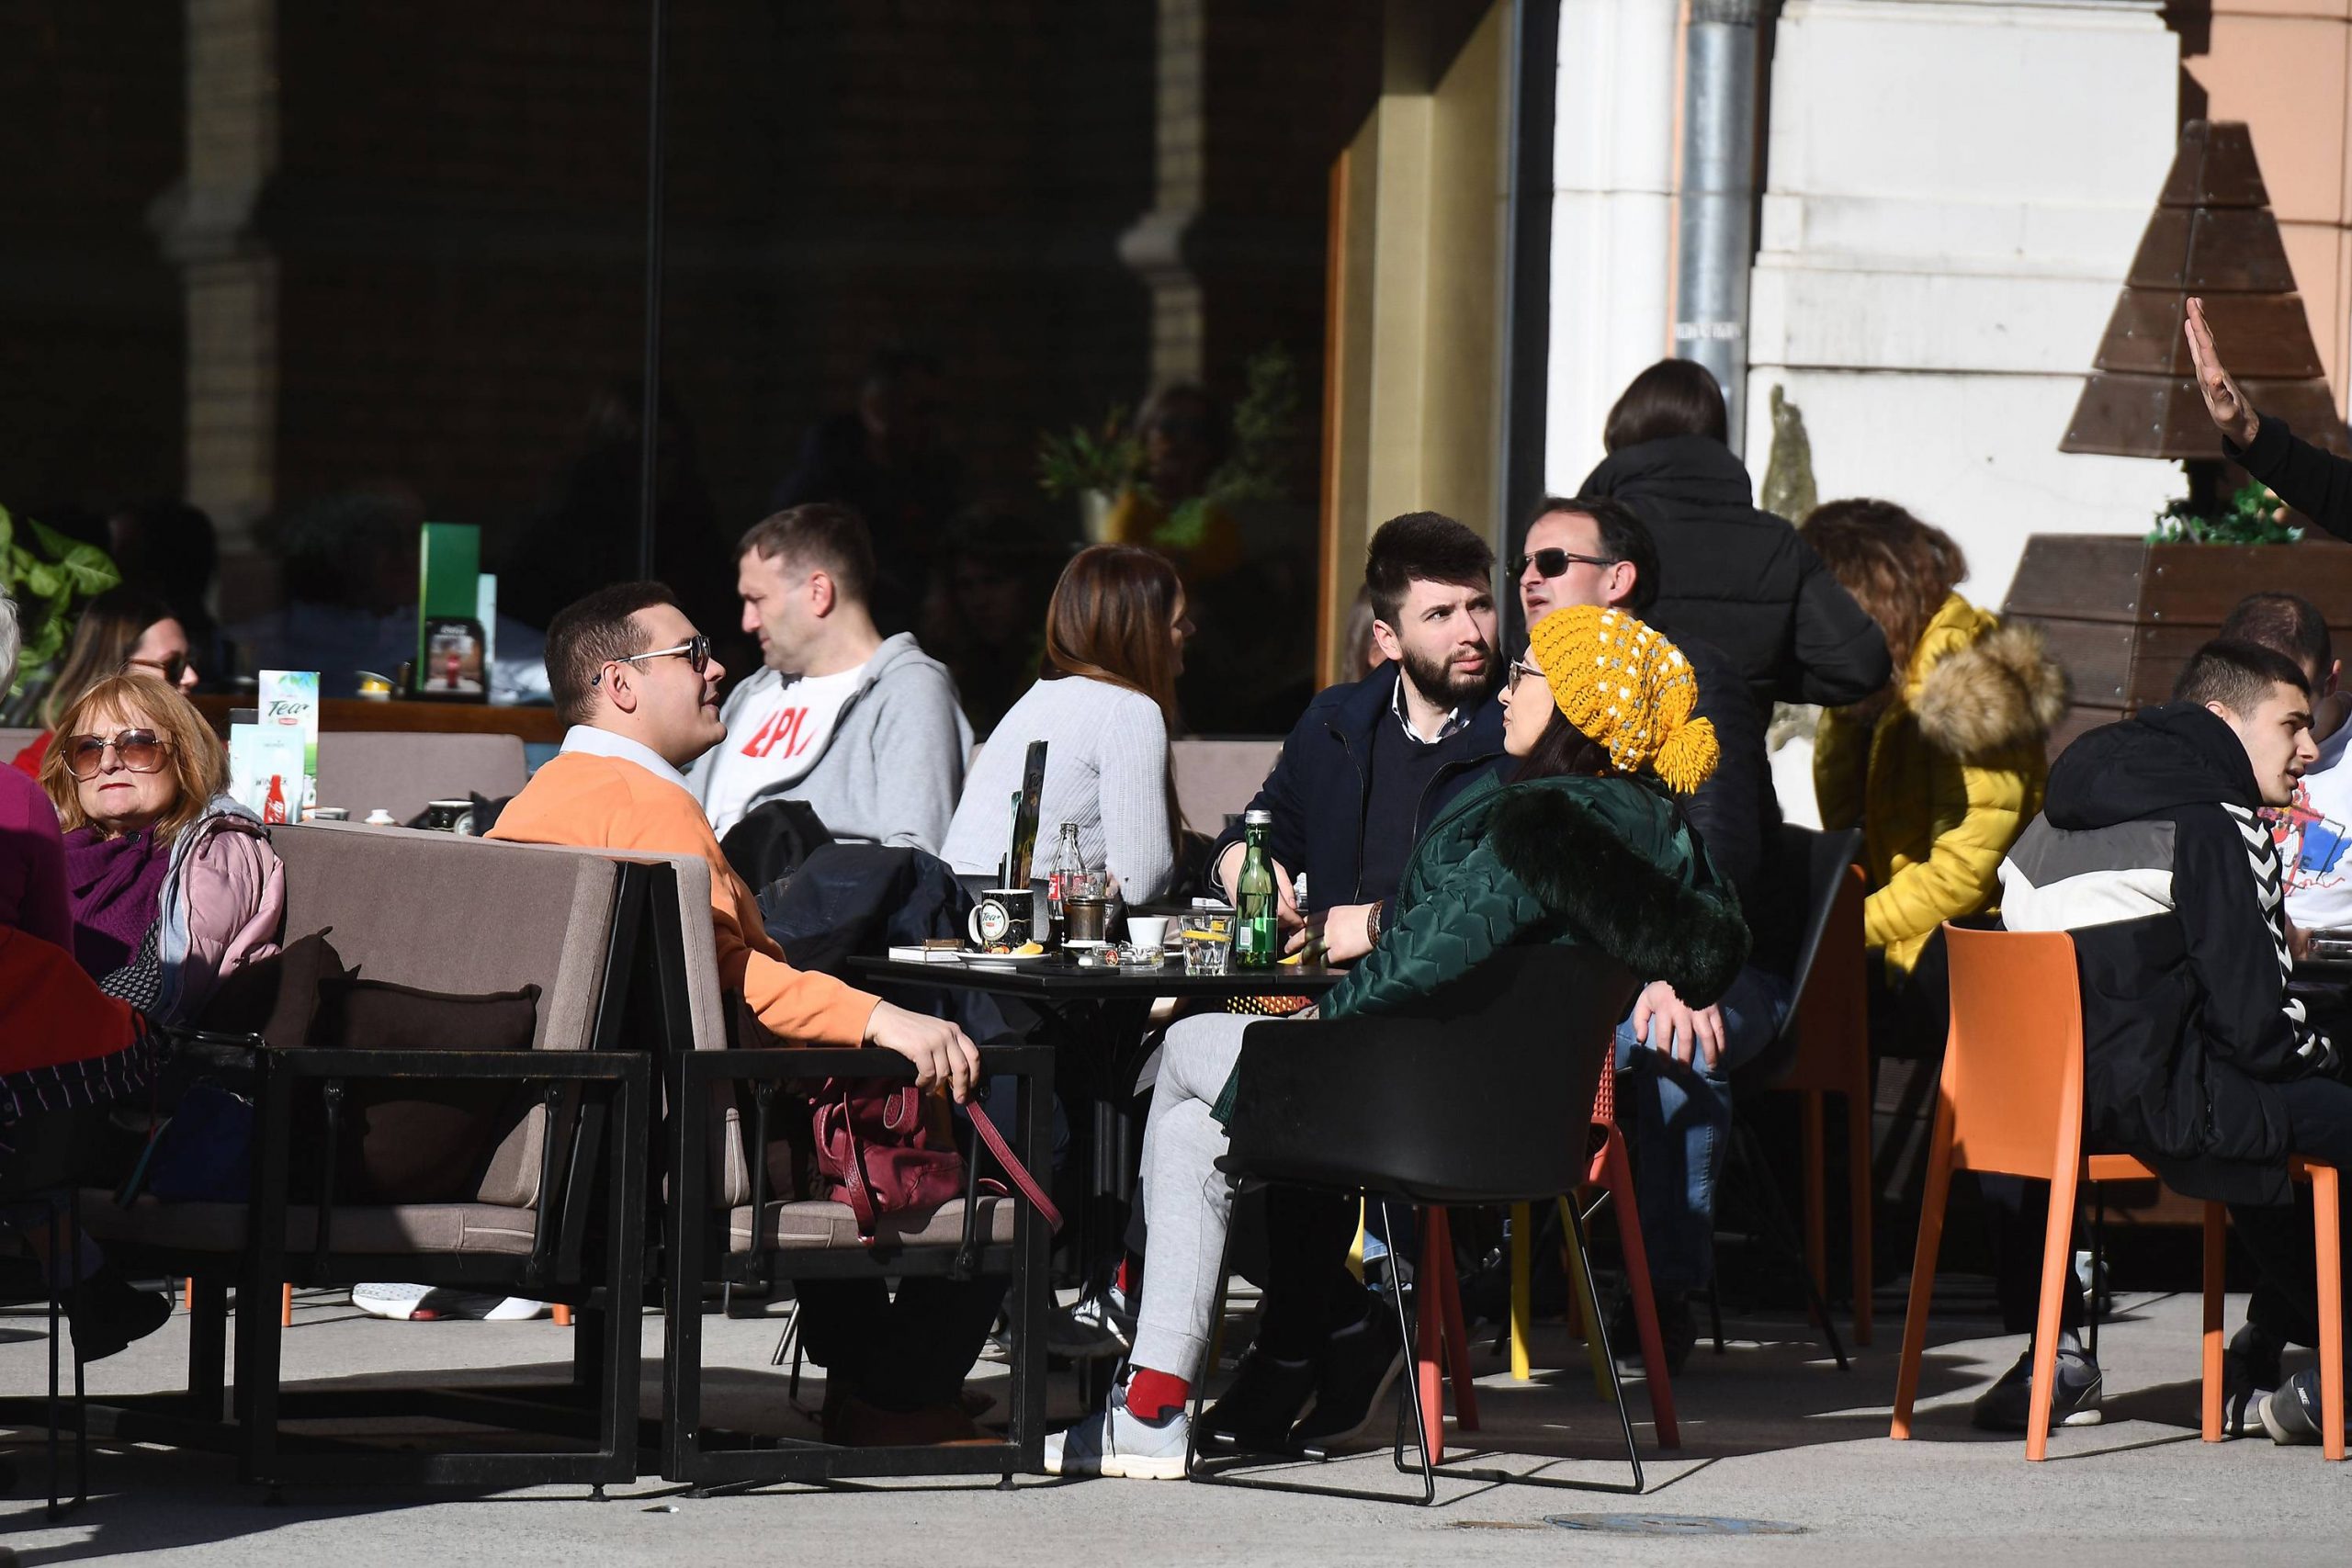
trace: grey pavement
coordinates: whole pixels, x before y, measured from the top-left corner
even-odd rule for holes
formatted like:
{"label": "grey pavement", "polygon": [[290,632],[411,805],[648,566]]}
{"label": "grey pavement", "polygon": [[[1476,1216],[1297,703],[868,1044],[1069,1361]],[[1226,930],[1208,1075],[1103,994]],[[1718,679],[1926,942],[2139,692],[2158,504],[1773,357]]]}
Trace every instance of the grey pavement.
{"label": "grey pavement", "polygon": [[[39,1449],[17,1446],[17,1491],[0,1504],[0,1537],[25,1565],[164,1557],[178,1563],[530,1564],[608,1568],[641,1563],[1419,1563],[1458,1553],[1483,1562],[2038,1563],[2161,1565],[2333,1558],[2352,1497],[2352,1469],[2258,1438],[2206,1446],[2197,1436],[2197,1303],[2191,1297],[2124,1295],[2103,1337],[2109,1421],[2056,1434],[2048,1464],[2028,1465],[2020,1443],[1972,1430],[1968,1402],[2022,1347],[1979,1320],[1939,1320],[1931,1336],[1915,1441],[1887,1440],[1899,1314],[1883,1314],[1880,1339],[1840,1375],[1793,1323],[1747,1322],[1725,1356],[1702,1346],[1675,1388],[1685,1447],[1672,1455],[1653,1449],[1642,1385],[1629,1385],[1653,1489],[1642,1498],[1444,1480],[1435,1508],[1269,1494],[1182,1483],[910,1482],[695,1497],[650,1476],[598,1503],[575,1487],[496,1495],[294,1491],[271,1506],[220,1458],[141,1449],[96,1456],[91,1506],[52,1526],[24,1491],[42,1479]],[[304,1297],[287,1343],[288,1380],[435,1372],[445,1382],[554,1375],[566,1362],[563,1333],[546,1322],[389,1324],[357,1316],[339,1294]],[[1559,1326],[1537,1329],[1535,1381],[1519,1386],[1481,1346],[1482,1432],[1453,1435],[1451,1453],[1485,1452],[1492,1463],[1605,1481],[1623,1472],[1606,1460],[1613,1427],[1576,1345]],[[774,1322],[708,1319],[718,1418],[789,1429],[782,1371],[768,1368]],[[183,1376],[185,1319],[91,1371],[93,1393],[169,1388]],[[23,1394],[45,1387],[44,1323],[20,1311],[0,1316],[0,1392]],[[1402,1480],[1380,1453],[1318,1466],[1312,1479],[1397,1492]],[[647,1318],[647,1414],[652,1414],[660,1324]],[[1667,1532],[1631,1534],[1564,1528],[1556,1517]],[[1002,1368],[981,1362],[976,1386],[1001,1384]],[[1770,1525],[1797,1534],[1713,1533]]]}

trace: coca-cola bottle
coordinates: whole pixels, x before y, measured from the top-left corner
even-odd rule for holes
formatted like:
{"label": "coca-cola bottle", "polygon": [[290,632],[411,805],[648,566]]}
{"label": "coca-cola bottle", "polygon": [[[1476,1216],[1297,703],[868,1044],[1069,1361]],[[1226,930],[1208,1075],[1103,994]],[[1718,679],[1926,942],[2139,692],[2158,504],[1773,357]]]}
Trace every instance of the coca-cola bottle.
{"label": "coca-cola bottle", "polygon": [[1062,946],[1066,934],[1066,891],[1069,881],[1083,869],[1077,825],[1066,822],[1060,825],[1059,837],[1048,886],[1048,900],[1050,936],[1048,945],[1057,951]]}

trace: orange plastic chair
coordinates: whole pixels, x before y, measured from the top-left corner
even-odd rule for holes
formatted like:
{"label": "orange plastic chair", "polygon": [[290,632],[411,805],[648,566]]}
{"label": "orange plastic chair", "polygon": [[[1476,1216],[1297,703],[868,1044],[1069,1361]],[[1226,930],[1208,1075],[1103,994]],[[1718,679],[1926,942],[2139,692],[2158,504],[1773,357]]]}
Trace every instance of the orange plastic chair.
{"label": "orange plastic chair", "polygon": [[1827,1301],[1825,1158],[1826,1138],[1825,1095],[1837,1094],[1845,1100],[1854,1340],[1866,1347],[1872,1339],[1871,1066],[1867,1009],[1866,949],[1861,940],[1864,878],[1860,867],[1851,867],[1838,894],[1827,925],[1795,1004],[1796,1055],[1771,1089],[1801,1094],[1805,1257],[1817,1292]]}
{"label": "orange plastic chair", "polygon": [[[2003,1173],[2051,1182],[2026,1449],[2030,1461],[2046,1458],[2063,1290],[2074,1288],[2072,1232],[2080,1183],[2154,1178],[2137,1158],[2082,1153],[2084,1048],[2075,952],[2069,934],[1976,931],[1948,926],[1951,1011],[1889,1437],[1909,1438],[1951,1175],[1957,1170]],[[2331,1461],[2345,1457],[2337,1175],[2332,1168],[2298,1162],[2295,1174],[2312,1179],[2317,1201],[2324,1452]],[[2202,1437],[2209,1442],[2222,1439],[2224,1209],[2210,1201],[2203,1207]]]}

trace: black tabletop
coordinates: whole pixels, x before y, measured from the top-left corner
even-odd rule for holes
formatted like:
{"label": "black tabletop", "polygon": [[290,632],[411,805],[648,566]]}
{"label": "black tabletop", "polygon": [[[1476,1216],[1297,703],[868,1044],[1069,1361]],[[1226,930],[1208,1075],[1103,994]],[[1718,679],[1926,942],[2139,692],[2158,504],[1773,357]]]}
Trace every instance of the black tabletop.
{"label": "black tabletop", "polygon": [[1020,964],[977,962],[909,962],[879,957],[850,958],[848,967],[857,976],[899,983],[963,988],[1048,1000],[1142,999],[1159,997],[1216,998],[1257,996],[1318,996],[1338,983],[1347,971],[1320,965],[1279,965],[1264,969],[1232,968],[1226,976],[1189,976],[1180,956],[1173,956],[1159,970],[1081,968],[1060,955]]}

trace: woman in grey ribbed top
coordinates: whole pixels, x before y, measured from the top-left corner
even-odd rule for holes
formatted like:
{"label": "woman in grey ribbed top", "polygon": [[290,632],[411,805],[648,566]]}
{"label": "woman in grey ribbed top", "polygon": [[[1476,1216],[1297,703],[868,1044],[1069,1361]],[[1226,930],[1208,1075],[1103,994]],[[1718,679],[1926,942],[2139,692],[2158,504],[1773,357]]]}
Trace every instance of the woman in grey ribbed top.
{"label": "woman in grey ribbed top", "polygon": [[941,853],[959,874],[994,873],[1007,848],[1011,795],[1021,788],[1028,743],[1041,739],[1049,744],[1038,824],[1035,875],[1046,875],[1063,821],[1074,823],[1089,866],[1109,868],[1130,904],[1156,897],[1166,888],[1173,863],[1166,794],[1170,748],[1165,723],[1155,703],[1135,692],[1089,678],[1064,678],[1033,684],[999,723],[970,771]]}
{"label": "woman in grey ribbed top", "polygon": [[1173,869],[1179,821],[1170,781],[1169,739],[1183,641],[1190,634],[1181,583],[1167,558],[1137,547],[1099,545],[1074,558],[1057,583],[1047,615],[1045,673],[1000,721],[970,771],[940,853],[961,874],[996,873],[1007,848],[1011,796],[1020,789],[1029,742],[1048,742],[1034,875],[1047,874],[1062,822],[1075,823],[1089,866],[1108,867],[1131,906],[1160,897]]}

